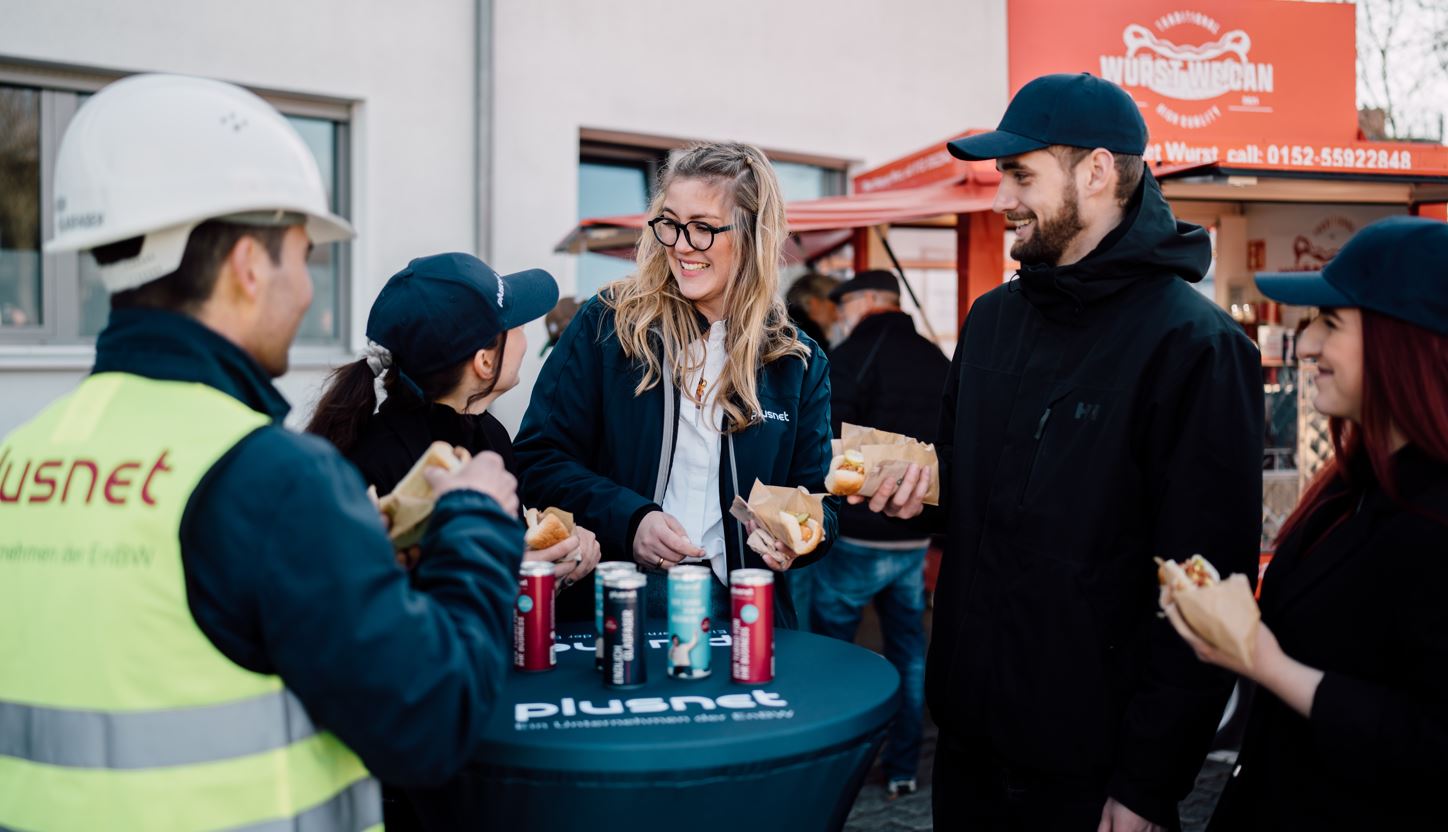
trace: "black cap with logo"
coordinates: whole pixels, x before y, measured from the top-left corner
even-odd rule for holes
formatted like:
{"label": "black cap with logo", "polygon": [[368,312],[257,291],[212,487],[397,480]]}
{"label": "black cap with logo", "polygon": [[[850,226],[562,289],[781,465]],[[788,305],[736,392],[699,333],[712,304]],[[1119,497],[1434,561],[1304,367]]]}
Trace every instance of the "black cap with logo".
{"label": "black cap with logo", "polygon": [[1256,284],[1265,296],[1289,305],[1368,309],[1448,336],[1448,223],[1420,217],[1399,216],[1380,220],[1358,231],[1320,272],[1258,273]]}
{"label": "black cap with logo", "polygon": [[960,159],[975,161],[1019,155],[1053,145],[1063,145],[1090,149],[1101,148],[1122,155],[1143,155],[1147,144],[1147,128],[1136,101],[1119,86],[1086,73],[1046,75],[1030,81],[1015,94],[995,131],[958,139],[948,144],[950,153]]}
{"label": "black cap with logo", "polygon": [[456,365],[490,344],[501,333],[546,315],[554,306],[559,294],[556,282],[548,272],[535,269],[502,276],[478,258],[462,252],[416,258],[386,282],[369,314],[365,336],[391,352],[394,366],[414,379]]}

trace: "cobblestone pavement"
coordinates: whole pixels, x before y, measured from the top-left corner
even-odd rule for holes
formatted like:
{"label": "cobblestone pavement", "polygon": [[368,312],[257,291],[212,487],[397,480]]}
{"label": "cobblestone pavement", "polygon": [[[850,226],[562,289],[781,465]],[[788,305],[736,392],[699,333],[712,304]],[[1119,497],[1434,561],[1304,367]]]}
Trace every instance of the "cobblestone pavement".
{"label": "cobblestone pavement", "polygon": [[[931,814],[932,769],[938,730],[926,711],[918,792],[892,801],[886,798],[884,774],[878,764],[872,769],[844,827],[847,832],[910,832],[933,829]],[[1234,754],[1219,751],[1207,759],[1198,777],[1195,789],[1179,807],[1184,832],[1202,832],[1234,764]],[[868,607],[856,642],[878,651],[881,645],[878,625]],[[927,635],[930,627],[930,614],[927,609]]]}

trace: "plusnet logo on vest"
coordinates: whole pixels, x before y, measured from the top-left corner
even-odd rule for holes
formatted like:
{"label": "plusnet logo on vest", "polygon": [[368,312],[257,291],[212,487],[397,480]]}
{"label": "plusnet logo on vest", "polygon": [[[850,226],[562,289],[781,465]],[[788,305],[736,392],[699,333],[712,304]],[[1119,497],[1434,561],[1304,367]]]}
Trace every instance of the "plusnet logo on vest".
{"label": "plusnet logo on vest", "polygon": [[168,451],[164,451],[152,462],[141,460],[123,460],[112,465],[81,457],[70,459],[47,457],[36,459],[13,459],[9,446],[0,450],[0,504],[44,504],[49,503],[90,505],[94,502],[122,506],[137,502],[149,506],[157,505],[152,489],[157,477],[173,470],[167,463]]}
{"label": "plusnet logo on vest", "polygon": [[[1219,22],[1202,12],[1176,11],[1155,19],[1150,27],[1134,22],[1123,29],[1124,54],[1100,55],[1101,77],[1127,89],[1142,88],[1183,104],[1158,103],[1153,111],[1170,125],[1197,130],[1216,122],[1223,114],[1222,106],[1239,111],[1270,112],[1271,108],[1263,105],[1262,96],[1274,92],[1275,65],[1250,60],[1252,37],[1242,29],[1225,30]],[[1241,101],[1230,104],[1216,100],[1232,94],[1241,94]]]}

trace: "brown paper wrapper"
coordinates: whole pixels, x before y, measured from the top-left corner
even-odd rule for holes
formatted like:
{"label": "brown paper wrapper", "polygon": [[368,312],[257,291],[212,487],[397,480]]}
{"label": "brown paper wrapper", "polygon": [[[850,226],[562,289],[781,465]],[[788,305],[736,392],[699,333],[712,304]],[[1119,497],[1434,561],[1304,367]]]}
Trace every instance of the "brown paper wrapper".
{"label": "brown paper wrapper", "polygon": [[865,458],[867,476],[858,494],[866,497],[873,496],[881,484],[888,479],[900,479],[912,463],[931,471],[930,487],[924,499],[924,505],[939,505],[940,483],[939,461],[934,446],[901,434],[844,423],[841,427],[841,438],[835,452],[838,456],[847,450],[857,450]]}
{"label": "brown paper wrapper", "polygon": [[730,510],[730,515],[744,524],[752,520],[760,527],[748,538],[747,545],[761,555],[774,554],[774,543],[779,540],[788,541],[788,535],[778,516],[779,512],[806,513],[824,528],[823,495],[810,494],[807,489],[765,485],[756,478],[747,502],[736,495]]}
{"label": "brown paper wrapper", "polygon": [[418,544],[426,529],[426,523],[436,502],[431,495],[425,497],[394,493],[382,498],[378,506],[393,519],[388,535],[396,549],[403,550]]}
{"label": "brown paper wrapper", "polygon": [[[397,550],[404,550],[418,544],[425,531],[427,521],[433,509],[436,497],[424,477],[405,476],[391,492],[378,501],[378,509],[390,517],[389,537]],[[436,453],[451,457],[455,449],[443,442],[434,442],[420,459],[419,463]]]}
{"label": "brown paper wrapper", "polygon": [[1247,667],[1251,667],[1256,630],[1260,622],[1260,613],[1247,578],[1240,574],[1233,574],[1223,581],[1211,586],[1174,593],[1173,600],[1186,623],[1202,639],[1224,653],[1233,657]]}

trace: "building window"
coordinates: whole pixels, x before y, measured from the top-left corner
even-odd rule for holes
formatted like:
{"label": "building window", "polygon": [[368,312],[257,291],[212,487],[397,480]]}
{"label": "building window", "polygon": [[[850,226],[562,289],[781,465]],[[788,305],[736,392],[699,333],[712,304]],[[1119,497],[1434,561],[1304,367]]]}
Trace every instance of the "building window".
{"label": "building window", "polygon": [[[109,296],[100,282],[93,257],[89,253],[42,255],[41,244],[48,230],[55,159],[64,130],[90,91],[25,85],[0,81],[0,347],[83,346],[93,344],[109,316]],[[348,306],[347,243],[315,247],[308,264],[314,285],[314,300],[297,336],[298,345],[342,345],[346,336],[344,313]],[[285,114],[316,158],[334,212],[348,217],[347,170],[348,122],[309,114]],[[91,85],[98,88],[106,78]]]}
{"label": "building window", "polygon": [[0,331],[36,331],[44,325],[43,287],[40,254],[41,242],[40,215],[40,96],[38,90],[0,86]]}
{"label": "building window", "polygon": [[[649,163],[585,157],[579,161],[579,218],[617,216],[641,213],[647,209],[651,178]],[[577,286],[580,297],[591,296],[607,283],[632,273],[634,264],[632,260],[588,251],[580,256],[577,268]]]}
{"label": "building window", "polygon": [[[581,131],[578,188],[579,219],[637,214],[646,211],[653,186],[671,150],[688,144],[685,140],[616,132],[585,129]],[[847,160],[765,150],[774,165],[786,201],[804,200],[844,194],[846,185]],[[583,253],[578,260],[577,289],[578,297],[589,297],[610,281],[632,274],[634,266],[630,251],[614,251],[609,254]]]}

